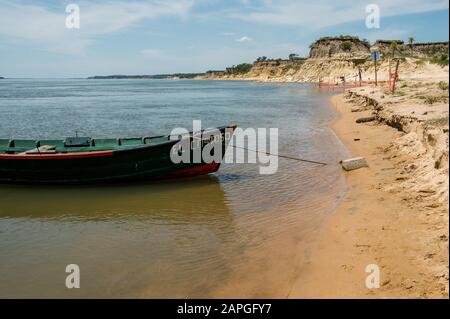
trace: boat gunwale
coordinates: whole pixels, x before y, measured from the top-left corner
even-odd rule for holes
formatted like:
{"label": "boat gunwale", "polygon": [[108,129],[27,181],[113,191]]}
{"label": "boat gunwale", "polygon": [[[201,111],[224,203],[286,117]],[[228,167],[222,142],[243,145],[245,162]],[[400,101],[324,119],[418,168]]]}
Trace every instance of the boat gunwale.
{"label": "boat gunwale", "polygon": [[76,158],[99,157],[106,157],[113,156],[113,150],[108,150],[106,151],[79,152],[65,153],[58,153],[48,154],[44,153],[28,154],[0,154],[0,160],[4,159],[7,160],[37,160],[60,159],[71,159]]}

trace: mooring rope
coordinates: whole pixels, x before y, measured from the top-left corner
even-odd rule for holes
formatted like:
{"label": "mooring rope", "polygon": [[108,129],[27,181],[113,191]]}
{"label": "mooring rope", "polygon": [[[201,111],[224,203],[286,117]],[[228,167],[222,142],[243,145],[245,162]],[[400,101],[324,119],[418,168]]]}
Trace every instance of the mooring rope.
{"label": "mooring rope", "polygon": [[231,145],[235,148],[238,148],[246,150],[251,151],[258,153],[262,153],[267,155],[281,157],[279,158],[284,158],[293,160],[305,162],[322,165],[328,165],[328,163],[321,162],[317,161],[299,158],[290,156],[277,154],[273,154],[269,152],[264,152],[247,148],[234,145]]}

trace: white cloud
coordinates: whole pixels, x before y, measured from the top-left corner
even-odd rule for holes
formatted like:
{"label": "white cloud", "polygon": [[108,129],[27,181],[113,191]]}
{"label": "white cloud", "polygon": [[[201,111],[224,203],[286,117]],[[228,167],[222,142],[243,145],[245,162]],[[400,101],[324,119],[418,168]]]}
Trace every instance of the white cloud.
{"label": "white cloud", "polygon": [[449,4],[448,0],[434,0],[430,1],[420,0],[388,0],[366,1],[344,0],[337,1],[333,0],[313,1],[281,0],[275,1],[260,0],[261,7],[251,10],[246,13],[238,12],[231,13],[230,17],[239,19],[250,22],[273,25],[284,25],[299,26],[311,29],[317,29],[359,20],[364,21],[366,16],[365,7],[371,3],[376,3],[380,8],[381,18],[416,13],[444,10],[449,8]]}
{"label": "white cloud", "polygon": [[[210,69],[218,69],[245,61],[251,62],[259,56],[284,57],[294,52],[303,56],[308,54],[307,43],[302,43],[305,34],[314,35],[322,28],[360,20],[361,28],[355,28],[355,33],[371,40],[379,38],[404,38],[414,31],[414,21],[401,27],[405,30],[383,28],[383,17],[448,9],[448,0],[323,0],[319,1],[293,0],[264,0],[236,1],[226,5],[215,5],[219,1],[195,0],[97,0],[54,1],[55,5],[47,5],[42,1],[31,4],[31,0],[0,0],[0,46],[13,52],[14,46],[21,48],[30,48],[32,52],[43,50],[71,54],[59,59],[46,58],[43,54],[34,60],[3,54],[0,64],[3,73],[15,76],[67,76],[124,73],[144,73],[189,72]],[[190,18],[184,34],[174,34],[172,29],[139,30],[147,34],[158,34],[158,39],[146,45],[145,49],[136,52],[136,46],[141,47],[134,38],[129,50],[122,50],[120,55],[104,55],[100,58],[95,54],[84,57],[80,56],[99,39],[107,39],[109,35],[128,32],[131,28],[142,25],[149,20],[163,17]],[[81,9],[81,29],[65,29],[66,12],[63,3],[76,2]],[[381,8],[381,29],[365,29],[365,5],[376,2]],[[255,23],[282,27],[278,29],[274,28],[260,36],[254,28]],[[190,28],[191,23],[206,28],[197,34]],[[124,44],[121,39],[111,38],[109,43],[118,47]],[[273,31],[286,32],[279,40]],[[169,38],[178,38],[182,41],[167,43]],[[249,21],[253,25],[247,29],[250,25],[239,21]],[[248,35],[257,37],[257,41],[251,39]],[[287,44],[278,43],[281,38]],[[236,44],[224,46],[231,41]],[[217,31],[216,27],[224,28]]]}
{"label": "white cloud", "polygon": [[193,0],[178,0],[160,1],[156,0],[144,2],[121,1],[111,1],[94,4],[87,3],[81,3],[80,6],[82,13],[82,27],[88,30],[86,31],[93,34],[100,34],[109,33],[124,29],[134,25],[146,19],[152,19],[164,16],[185,16],[193,4]]}
{"label": "white cloud", "polygon": [[254,40],[250,37],[246,36],[243,36],[235,40],[237,42],[249,42]]}
{"label": "white cloud", "polygon": [[39,48],[51,51],[78,54],[83,53],[87,46],[92,45],[95,36],[116,32],[134,26],[147,19],[153,19],[166,16],[175,16],[184,17],[189,11],[193,4],[193,0],[174,0],[164,1],[154,0],[145,2],[134,2],[122,0],[97,3],[91,2],[77,2],[80,8],[80,29],[66,29],[65,24],[66,16],[65,7],[61,5],[61,10],[51,10],[43,6],[26,4],[11,0],[0,0],[0,37],[6,40],[37,44]]}

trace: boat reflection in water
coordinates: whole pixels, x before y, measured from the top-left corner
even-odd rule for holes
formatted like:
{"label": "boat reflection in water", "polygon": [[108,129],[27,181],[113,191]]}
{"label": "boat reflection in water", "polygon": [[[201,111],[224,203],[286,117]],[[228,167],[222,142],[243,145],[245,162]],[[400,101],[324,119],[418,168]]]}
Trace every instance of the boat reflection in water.
{"label": "boat reflection in water", "polygon": [[[226,274],[223,259],[230,249],[222,246],[233,239],[233,216],[228,209],[223,189],[214,174],[175,181],[171,180],[154,183],[123,184],[106,186],[62,187],[47,186],[41,187],[18,185],[0,185],[0,196],[4,204],[0,207],[0,239],[0,273],[8,273],[7,277],[0,278],[0,297],[20,296],[49,297],[95,296],[99,297],[126,296],[184,296],[198,290],[204,293],[208,283],[208,273],[217,279]],[[81,276],[81,289],[66,289],[65,284],[65,266],[72,263],[79,265]]]}

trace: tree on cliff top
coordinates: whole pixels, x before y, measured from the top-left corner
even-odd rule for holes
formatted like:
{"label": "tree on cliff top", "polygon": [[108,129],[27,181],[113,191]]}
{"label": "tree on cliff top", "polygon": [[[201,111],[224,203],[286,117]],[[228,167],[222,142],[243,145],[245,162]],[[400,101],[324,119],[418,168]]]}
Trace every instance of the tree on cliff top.
{"label": "tree on cliff top", "polygon": [[410,46],[411,54],[412,56],[413,52],[413,44],[415,40],[415,37],[411,36],[408,38],[408,42]]}
{"label": "tree on cliff top", "polygon": [[398,46],[396,41],[392,41],[390,44],[390,47],[392,51],[392,57],[395,57],[395,51],[397,50]]}
{"label": "tree on cliff top", "polygon": [[288,59],[292,61],[298,58],[299,56],[298,54],[292,53],[290,54],[289,54],[288,58],[290,58]]}

